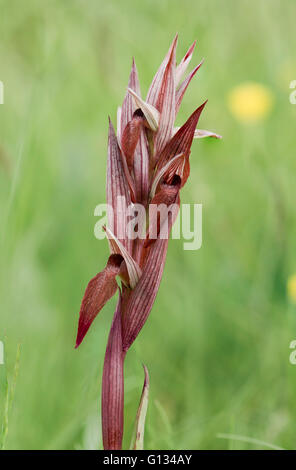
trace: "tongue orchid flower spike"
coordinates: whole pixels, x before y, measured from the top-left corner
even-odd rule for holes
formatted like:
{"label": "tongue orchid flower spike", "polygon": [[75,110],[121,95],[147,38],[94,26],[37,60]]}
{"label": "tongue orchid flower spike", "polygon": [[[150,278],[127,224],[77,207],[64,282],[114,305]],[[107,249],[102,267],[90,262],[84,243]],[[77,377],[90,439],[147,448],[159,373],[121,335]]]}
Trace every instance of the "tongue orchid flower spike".
{"label": "tongue orchid flower spike", "polygon": [[[103,369],[102,390],[102,412],[103,444],[106,450],[122,449],[124,397],[124,377],[123,370],[126,353],[134,342],[148,318],[160,285],[167,252],[170,230],[177,214],[171,214],[168,210],[167,221],[168,230],[166,236],[162,236],[162,226],[158,219],[144,224],[142,236],[136,237],[131,232],[128,222],[128,208],[141,204],[147,216],[150,206],[158,207],[162,205],[180,207],[180,191],[188,179],[190,171],[189,160],[193,138],[220,137],[217,133],[197,129],[198,122],[206,102],[197,108],[179,129],[174,126],[176,116],[188,85],[202,64],[198,65],[182,80],[193,54],[195,41],[178,65],[176,65],[177,35],[171,45],[168,52],[153,79],[146,98],[142,99],[136,66],[133,59],[127,91],[122,105],[117,114],[117,134],[109,120],[107,179],[108,227],[104,228],[107,236],[110,252],[105,268],[90,281],[86,289],[80,309],[76,347],[80,345],[95,318],[109,299],[118,293],[118,301],[109,336]],[[145,381],[136,424],[139,430],[133,448],[141,448],[143,440],[144,424],[148,400],[148,371],[144,365]],[[155,236],[151,237],[153,231]]]}

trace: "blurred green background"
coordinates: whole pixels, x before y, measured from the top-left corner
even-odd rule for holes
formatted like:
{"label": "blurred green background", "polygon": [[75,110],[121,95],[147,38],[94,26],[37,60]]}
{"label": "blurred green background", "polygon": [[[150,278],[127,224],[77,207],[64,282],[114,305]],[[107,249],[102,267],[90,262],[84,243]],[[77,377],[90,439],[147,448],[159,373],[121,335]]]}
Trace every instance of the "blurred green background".
{"label": "blurred green background", "polygon": [[[295,129],[296,107],[289,102],[289,83],[296,78],[295,2],[286,0],[230,0],[110,1],[84,0],[42,2],[34,0],[24,2],[0,0],[0,79],[5,85],[5,102],[0,107],[0,201],[1,229],[0,338],[5,344],[5,364],[0,366],[0,444],[7,449],[81,449],[102,448],[99,413],[102,366],[108,331],[115,305],[115,298],[106,305],[79,350],[73,350],[80,303],[87,281],[105,265],[108,250],[107,243],[94,238],[94,207],[105,200],[107,115],[115,122],[117,109],[125,93],[132,56],[135,56],[144,95],[177,30],[179,34],[178,61],[195,38],[199,41],[190,69],[205,56],[205,62],[187,93],[177,121],[179,126],[202,101],[209,99],[199,126],[223,134],[223,140],[195,140],[192,150],[190,179],[182,194],[182,202],[203,203],[203,247],[197,251],[183,251],[183,240],[171,240],[162,284],[150,318],[126,359],[126,419],[124,447],[128,447],[143,381],[142,361],[147,364],[152,380],[145,439],[146,449],[228,449],[265,448],[262,443],[243,442],[239,435],[289,449],[296,448],[296,366],[289,364],[290,342],[296,338],[296,305],[287,294],[287,281],[296,270],[295,229]],[[227,97],[235,87],[247,81],[260,83],[273,95],[273,110],[250,124],[231,113]],[[21,355],[16,363],[18,343]]]}

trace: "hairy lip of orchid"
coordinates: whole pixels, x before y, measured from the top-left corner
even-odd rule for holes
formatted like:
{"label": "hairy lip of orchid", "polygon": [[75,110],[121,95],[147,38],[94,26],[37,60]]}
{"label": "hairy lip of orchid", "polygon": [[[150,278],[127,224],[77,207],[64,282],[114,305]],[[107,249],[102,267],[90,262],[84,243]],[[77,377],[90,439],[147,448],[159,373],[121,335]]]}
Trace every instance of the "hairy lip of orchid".
{"label": "hairy lip of orchid", "polygon": [[[109,243],[110,253],[106,266],[87,285],[80,309],[76,347],[80,345],[95,318],[109,299],[119,292],[119,296],[109,335],[103,370],[102,389],[102,412],[103,444],[105,449],[114,450],[122,448],[123,424],[124,375],[123,370],[125,355],[142,329],[150,313],[159,288],[166,259],[169,235],[180,206],[180,192],[189,177],[190,169],[189,161],[193,139],[209,137],[222,138],[214,132],[197,129],[198,122],[206,102],[197,108],[180,128],[174,127],[175,119],[188,86],[204,61],[199,64],[181,81],[192,58],[196,42],[192,44],[178,65],[176,63],[176,49],[178,36],[176,35],[149,88],[146,99],[142,98],[136,65],[133,59],[126,95],[122,105],[117,112],[117,134],[109,120],[107,173],[106,185],[107,206],[112,208],[108,214],[108,225],[105,229]],[[165,222],[158,217],[149,219],[142,238],[129,236],[127,219],[128,209],[131,205],[143,204],[147,215],[151,214],[150,209],[158,211],[161,205],[169,207],[174,206],[176,210],[172,214],[168,210]],[[144,425],[148,402],[149,377],[147,369],[144,365],[145,380],[136,421],[136,435],[132,448],[143,449]],[[167,223],[168,230],[164,238],[162,235],[163,222]],[[156,237],[150,236],[154,232]]]}

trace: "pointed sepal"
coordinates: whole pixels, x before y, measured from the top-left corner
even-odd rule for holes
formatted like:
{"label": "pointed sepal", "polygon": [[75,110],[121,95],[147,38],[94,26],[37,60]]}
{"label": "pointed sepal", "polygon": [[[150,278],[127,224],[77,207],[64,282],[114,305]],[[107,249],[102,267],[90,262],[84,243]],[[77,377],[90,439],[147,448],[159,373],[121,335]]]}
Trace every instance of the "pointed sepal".
{"label": "pointed sepal", "polygon": [[151,85],[147,94],[146,100],[147,102],[155,107],[157,106],[157,102],[158,100],[164,73],[173,51],[174,50],[176,49],[178,38],[178,34],[176,34],[173,40],[168,52],[165,57],[153,79]]}
{"label": "pointed sepal", "polygon": [[176,68],[176,85],[177,87],[179,83],[182,76],[185,72],[191,60],[196,43],[196,39],[191,46],[189,48],[187,52],[183,58]]}
{"label": "pointed sepal", "polygon": [[[130,120],[131,120],[136,108],[134,100],[131,94],[127,90],[123,103],[121,113],[121,134]],[[137,95],[141,96],[140,90],[140,86],[139,81],[137,69],[134,58],[132,64],[131,70],[129,78],[128,87],[129,88],[134,91]]]}
{"label": "pointed sepal", "polygon": [[110,228],[117,238],[118,237],[130,253],[131,251],[132,241],[126,237],[127,223],[127,209],[131,202],[131,195],[130,186],[132,182],[129,183],[127,178],[128,170],[126,162],[122,155],[111,121],[109,120],[108,153],[106,190],[107,194],[108,222]]}
{"label": "pointed sepal", "polygon": [[185,93],[192,79],[203,63],[204,61],[203,59],[189,74],[184,80],[179,87],[176,92],[175,105],[175,110],[176,116],[178,112]]}
{"label": "pointed sepal", "polygon": [[[200,107],[196,109],[181,128],[177,132],[171,139],[167,144],[161,153],[158,159],[157,170],[158,171],[171,159],[176,155],[182,153],[189,162],[189,157],[191,145],[193,140],[195,130],[201,114],[207,101],[200,106]],[[182,182],[182,186],[185,184],[186,180]]]}
{"label": "pointed sepal", "polygon": [[176,44],[175,44],[171,51],[168,62],[165,68],[163,76],[160,85],[159,93],[157,98],[156,107],[160,113],[158,130],[155,137],[154,144],[154,155],[158,155],[167,142],[172,137],[173,126],[175,119],[175,78]]}

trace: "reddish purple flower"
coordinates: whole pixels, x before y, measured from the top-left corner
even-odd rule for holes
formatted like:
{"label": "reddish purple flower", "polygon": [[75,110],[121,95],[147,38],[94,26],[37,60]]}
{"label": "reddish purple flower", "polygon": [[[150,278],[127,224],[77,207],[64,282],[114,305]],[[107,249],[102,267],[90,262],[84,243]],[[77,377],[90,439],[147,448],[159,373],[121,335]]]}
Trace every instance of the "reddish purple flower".
{"label": "reddish purple flower", "polygon": [[[105,228],[111,253],[105,268],[90,281],[86,289],[81,305],[76,346],[79,346],[96,316],[110,298],[119,290],[119,297],[109,336],[103,371],[102,396],[102,411],[103,443],[105,449],[121,449],[123,433],[123,407],[124,385],[123,368],[125,355],[140,332],[148,317],[158,291],[164,267],[168,245],[169,233],[177,213],[167,212],[167,236],[163,236],[163,223],[158,216],[149,221],[148,227],[143,223],[144,233],[136,238],[130,231],[128,220],[128,208],[138,203],[143,206],[145,215],[151,215],[150,207],[158,208],[162,203],[169,207],[180,207],[180,191],[188,179],[190,171],[189,158],[193,139],[209,136],[219,138],[220,136],[211,132],[196,129],[202,111],[206,103],[204,103],[195,110],[182,127],[175,128],[174,123],[184,94],[191,80],[201,65],[196,66],[180,84],[180,81],[188,66],[195,46],[195,41],[178,65],[176,64],[177,35],[153,80],[145,100],[141,96],[136,66],[133,60],[127,92],[122,107],[118,109],[117,122],[117,136],[110,120],[109,125],[107,179],[107,202],[110,209],[108,215],[108,227]],[[147,399],[148,389],[148,372],[145,368],[145,383],[138,415],[138,425],[143,431],[143,422],[139,417]],[[137,435],[135,449],[144,437]],[[116,278],[121,279],[121,287],[117,283]],[[134,230],[139,230],[140,220]]]}

